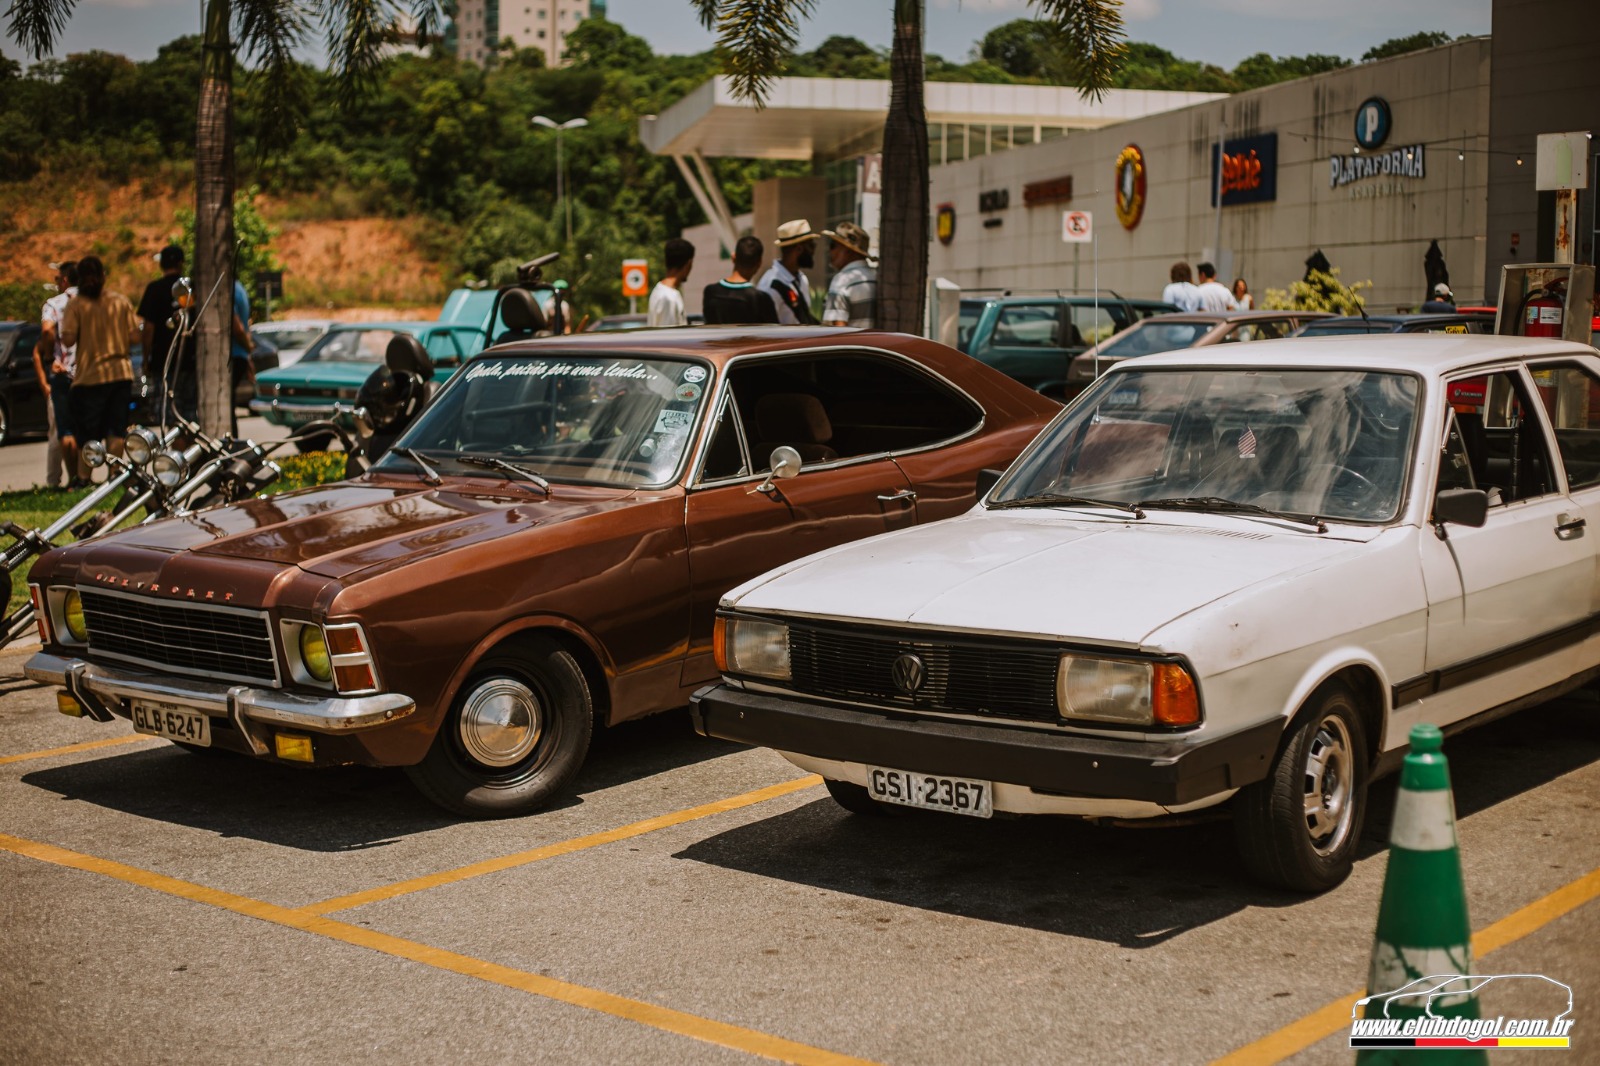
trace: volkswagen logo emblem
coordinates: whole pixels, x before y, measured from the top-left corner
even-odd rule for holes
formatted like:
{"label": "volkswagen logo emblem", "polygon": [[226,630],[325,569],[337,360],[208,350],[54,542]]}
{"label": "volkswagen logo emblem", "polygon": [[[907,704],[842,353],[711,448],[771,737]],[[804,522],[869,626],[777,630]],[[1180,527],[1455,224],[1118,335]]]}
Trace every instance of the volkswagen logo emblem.
{"label": "volkswagen logo emblem", "polygon": [[926,677],[926,668],[924,662],[917,654],[905,653],[897,657],[893,663],[891,671],[893,680],[898,689],[908,695],[914,695],[924,684]]}

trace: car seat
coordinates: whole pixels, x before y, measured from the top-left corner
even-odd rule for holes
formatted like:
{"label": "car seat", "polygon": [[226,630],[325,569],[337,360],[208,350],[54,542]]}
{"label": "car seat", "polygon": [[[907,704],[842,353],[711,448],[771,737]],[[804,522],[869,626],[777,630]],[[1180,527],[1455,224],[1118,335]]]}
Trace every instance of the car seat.
{"label": "car seat", "polygon": [[828,461],[839,457],[837,451],[828,445],[833,437],[832,424],[821,402],[815,396],[801,393],[772,393],[760,397],[755,406],[755,419],[758,442],[754,448],[753,461],[763,469],[772,450],[783,445],[794,447],[806,462]]}

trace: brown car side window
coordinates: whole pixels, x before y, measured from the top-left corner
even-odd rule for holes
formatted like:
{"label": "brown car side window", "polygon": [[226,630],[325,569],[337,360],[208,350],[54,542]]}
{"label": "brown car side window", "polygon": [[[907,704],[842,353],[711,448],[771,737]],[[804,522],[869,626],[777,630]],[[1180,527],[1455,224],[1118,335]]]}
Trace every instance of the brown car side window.
{"label": "brown car side window", "polygon": [[725,398],[713,425],[700,477],[700,481],[711,481],[741,476],[749,473],[749,465],[739,431],[737,406],[732,395],[728,394]]}
{"label": "brown car side window", "polygon": [[753,472],[767,471],[772,450],[781,444],[796,448],[806,464],[921,449],[975,430],[984,417],[981,408],[958,391],[900,359],[871,352],[844,351],[755,360],[733,366],[729,379],[748,445]]}

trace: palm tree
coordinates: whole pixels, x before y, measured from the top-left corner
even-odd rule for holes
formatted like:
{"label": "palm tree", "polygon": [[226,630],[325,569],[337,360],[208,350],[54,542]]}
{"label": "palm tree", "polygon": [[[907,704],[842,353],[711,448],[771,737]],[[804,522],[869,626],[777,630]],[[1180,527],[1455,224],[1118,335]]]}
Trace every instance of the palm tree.
{"label": "palm tree", "polygon": [[[301,70],[292,56],[317,24],[325,30],[331,67],[347,100],[374,81],[386,47],[395,41],[397,27],[408,17],[418,41],[431,37],[441,16],[438,0],[410,0],[403,8],[397,0],[309,0],[303,4],[279,0],[206,0],[201,83],[199,87],[195,144],[196,244],[193,274],[198,297],[211,296],[199,327],[199,414],[204,429],[219,434],[228,429],[232,405],[229,366],[234,260],[233,198],[235,185],[232,86],[235,66],[241,57],[254,63],[266,103],[264,141],[269,145],[287,142],[308,101]],[[9,36],[38,60],[50,55],[78,0],[12,0],[7,10]]]}
{"label": "palm tree", "polygon": [[[893,0],[894,29],[891,56],[891,92],[883,139],[883,207],[880,225],[880,262],[878,292],[878,326],[917,334],[922,327],[927,265],[929,157],[924,95],[923,26],[925,0]],[[690,0],[706,29],[716,31],[736,96],[763,105],[771,78],[778,75],[798,42],[800,18],[811,14],[816,0]],[[1110,85],[1122,55],[1121,0],[1029,0],[1044,19],[1061,33],[1081,94],[1097,100]]]}

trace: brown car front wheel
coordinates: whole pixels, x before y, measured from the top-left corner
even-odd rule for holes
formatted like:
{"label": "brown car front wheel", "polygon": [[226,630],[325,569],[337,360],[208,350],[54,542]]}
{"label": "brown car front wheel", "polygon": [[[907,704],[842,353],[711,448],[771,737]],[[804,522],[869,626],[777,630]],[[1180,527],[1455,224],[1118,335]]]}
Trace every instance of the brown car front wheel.
{"label": "brown car front wheel", "polygon": [[457,813],[480,818],[508,817],[537,811],[571,782],[584,761],[593,731],[592,699],[580,666],[566,650],[546,638],[532,637],[508,644],[485,657],[464,683],[422,763],[406,769],[413,782],[432,802]]}

